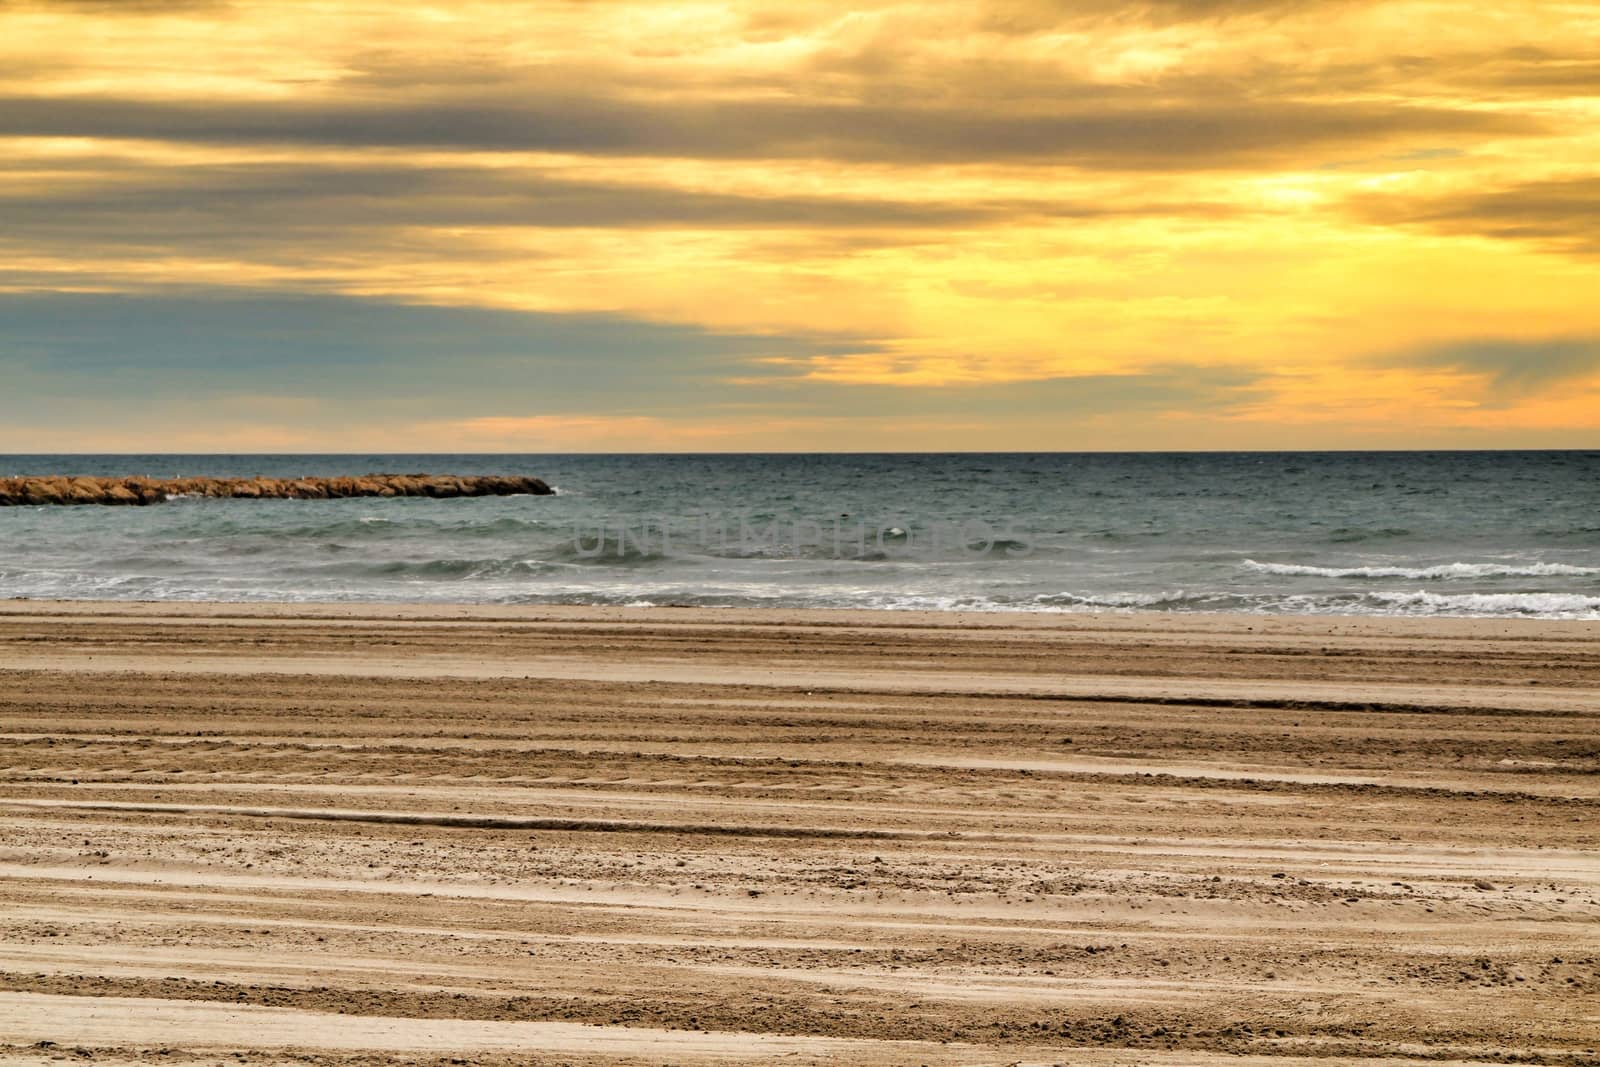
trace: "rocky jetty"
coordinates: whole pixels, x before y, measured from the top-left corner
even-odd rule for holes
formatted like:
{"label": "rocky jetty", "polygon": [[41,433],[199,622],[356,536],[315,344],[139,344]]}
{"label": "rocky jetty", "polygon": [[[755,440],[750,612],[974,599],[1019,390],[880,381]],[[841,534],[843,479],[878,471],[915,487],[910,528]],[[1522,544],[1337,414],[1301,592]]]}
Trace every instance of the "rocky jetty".
{"label": "rocky jetty", "polygon": [[162,503],[177,498],[320,499],[355,497],[393,497],[420,496],[440,498],[472,496],[551,495],[554,491],[539,478],[516,476],[472,476],[371,474],[362,476],[279,478],[219,478],[195,477],[174,479],[78,477],[0,477],[0,506],[47,505],[146,505]]}

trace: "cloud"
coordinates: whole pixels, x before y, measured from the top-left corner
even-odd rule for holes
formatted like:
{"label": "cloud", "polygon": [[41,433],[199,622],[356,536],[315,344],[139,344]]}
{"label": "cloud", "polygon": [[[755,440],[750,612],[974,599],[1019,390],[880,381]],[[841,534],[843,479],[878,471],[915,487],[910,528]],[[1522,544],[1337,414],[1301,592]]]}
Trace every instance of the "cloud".
{"label": "cloud", "polygon": [[1355,198],[1349,206],[1357,218],[1369,223],[1420,227],[1442,234],[1532,242],[1563,252],[1584,255],[1600,255],[1600,177],[1584,177],[1525,182],[1497,188],[1467,190],[1448,195]]}
{"label": "cloud", "polygon": [[223,297],[207,294],[0,293],[0,375],[7,383],[0,416],[14,426],[54,423],[119,431],[180,417],[202,428],[244,418],[278,448],[296,426],[321,440],[342,425],[415,425],[455,442],[568,430],[592,438],[636,442],[673,432],[683,443],[713,443],[719,432],[694,430],[739,422],[746,434],[766,419],[810,425],[820,417],[868,435],[897,420],[1101,420],[1119,415],[1222,414],[1257,400],[1262,374],[1243,368],[1159,366],[1124,373],[929,387],[818,381],[803,376],[810,361],[878,350],[871,339],[835,336],[742,334],[647,322],[614,315],[550,314],[397,304],[368,299],[260,292]]}
{"label": "cloud", "polygon": [[969,228],[1043,219],[1176,215],[1220,217],[1238,210],[1215,203],[1152,202],[1075,199],[1036,200],[914,201],[851,196],[741,195],[626,182],[586,181],[522,169],[369,164],[239,164],[160,166],[107,157],[51,165],[48,181],[29,177],[26,163],[19,163],[12,182],[0,184],[0,211],[8,221],[3,238],[15,242],[182,247],[186,252],[257,249],[286,244],[301,247],[348,243],[356,230],[474,227],[895,230]]}
{"label": "cloud", "polygon": [[775,413],[797,415],[810,411],[825,411],[835,416],[867,419],[900,416],[976,417],[986,420],[1043,416],[1070,418],[1174,413],[1218,415],[1263,400],[1267,372],[1245,367],[1156,364],[1121,373],[1053,376],[1000,382],[964,382],[936,386],[824,380],[799,376],[776,375],[750,391],[750,398]]}
{"label": "cloud", "polygon": [[226,10],[233,7],[233,0],[0,0],[0,13],[20,11],[63,11],[112,15],[144,15]]}
{"label": "cloud", "polygon": [[767,375],[768,361],[872,350],[871,341],[834,336],[740,334],[644,321],[616,315],[542,313],[400,304],[361,298],[273,293],[193,294],[0,293],[0,376],[9,386],[0,406],[13,416],[37,412],[41,405],[66,409],[107,402],[138,405],[156,397],[244,394],[310,397],[353,409],[422,408],[441,416],[482,411],[486,404],[517,405],[531,412],[554,413],[606,405],[616,414],[698,399],[731,374]]}
{"label": "cloud", "polygon": [[[159,403],[169,423],[187,406],[214,423],[313,427],[359,415],[368,426],[454,426],[459,433],[605,432],[687,437],[696,422],[970,425],[1082,446],[1069,428],[1116,426],[1126,444],[1211,443],[1208,430],[1170,431],[1183,415],[1275,427],[1289,441],[1307,413],[1364,434],[1409,405],[1429,404],[1438,421],[1495,423],[1505,397],[1538,393],[1515,417],[1571,425],[1587,394],[1560,390],[1587,366],[1587,354],[1418,349],[1380,376],[1358,356],[1444,336],[1593,337],[1600,326],[1589,296],[1600,231],[1590,115],[1599,54],[1584,5],[1543,3],[1508,9],[1374,0],[864,0],[796,0],[686,6],[639,0],[495,0],[384,8],[327,0],[271,5],[182,0],[0,0],[0,290],[0,423],[55,411],[60,425],[90,428]],[[1302,388],[1251,369],[1312,366]],[[547,309],[543,314],[423,305],[405,300]]]}
{"label": "cloud", "polygon": [[1383,367],[1450,371],[1481,378],[1488,407],[1502,407],[1600,373],[1600,336],[1532,341],[1490,339],[1450,343],[1382,357],[1372,362]]}
{"label": "cloud", "polygon": [[1313,12],[1319,14],[1331,8],[1360,5],[1374,0],[999,0],[984,7],[984,25],[993,30],[1033,34],[1046,29],[1110,18],[1120,21],[1162,24],[1232,20],[1265,17],[1279,17]]}
{"label": "cloud", "polygon": [[1447,54],[1426,60],[1414,59],[1413,63],[1428,70],[1443,81],[1509,95],[1528,95],[1544,98],[1570,96],[1593,97],[1600,82],[1600,51],[1573,41],[1562,52],[1551,48],[1520,45],[1506,48]]}
{"label": "cloud", "polygon": [[202,102],[18,96],[0,98],[0,135],[153,139],[218,144],[283,144],[541,151],[611,156],[629,155],[718,159],[827,159],[856,162],[941,163],[1018,161],[1114,169],[1225,169],[1292,158],[1302,165],[1315,165],[1317,152],[1392,141],[1528,135],[1544,130],[1541,122],[1529,117],[1470,109],[1347,101],[1333,104],[1242,98],[1187,102],[1110,100],[1065,107],[1000,110],[985,103],[855,104],[812,99],[703,101],[584,96],[525,98],[517,94],[487,94],[474,98]]}

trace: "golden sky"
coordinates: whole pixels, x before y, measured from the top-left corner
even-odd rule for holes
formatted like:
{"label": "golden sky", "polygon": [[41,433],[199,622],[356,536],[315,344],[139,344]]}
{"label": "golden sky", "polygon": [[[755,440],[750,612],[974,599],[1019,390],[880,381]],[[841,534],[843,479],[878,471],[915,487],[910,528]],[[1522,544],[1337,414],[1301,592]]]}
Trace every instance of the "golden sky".
{"label": "golden sky", "polygon": [[0,379],[0,451],[526,451],[1600,447],[1600,2],[1398,2],[1251,0],[676,3],[581,0],[375,4],[321,0],[0,0]]}

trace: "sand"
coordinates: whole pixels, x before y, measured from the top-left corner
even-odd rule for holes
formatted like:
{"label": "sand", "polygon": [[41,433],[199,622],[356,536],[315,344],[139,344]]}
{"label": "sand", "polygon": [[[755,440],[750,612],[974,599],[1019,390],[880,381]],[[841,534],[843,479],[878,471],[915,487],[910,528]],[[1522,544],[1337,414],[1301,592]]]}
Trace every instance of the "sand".
{"label": "sand", "polygon": [[5,1063],[1113,1064],[1600,1063],[1600,624],[1571,622],[467,607],[45,603],[0,602],[0,1055]]}

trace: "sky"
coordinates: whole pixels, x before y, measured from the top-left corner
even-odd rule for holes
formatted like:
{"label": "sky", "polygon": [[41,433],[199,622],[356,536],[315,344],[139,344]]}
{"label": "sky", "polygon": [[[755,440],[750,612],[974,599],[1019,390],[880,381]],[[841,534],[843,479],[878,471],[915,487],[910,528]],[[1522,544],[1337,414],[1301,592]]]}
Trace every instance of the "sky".
{"label": "sky", "polygon": [[1600,3],[1436,0],[949,0],[681,3],[586,0],[359,3],[340,0],[0,0],[0,452],[1106,450],[1600,447]]}

